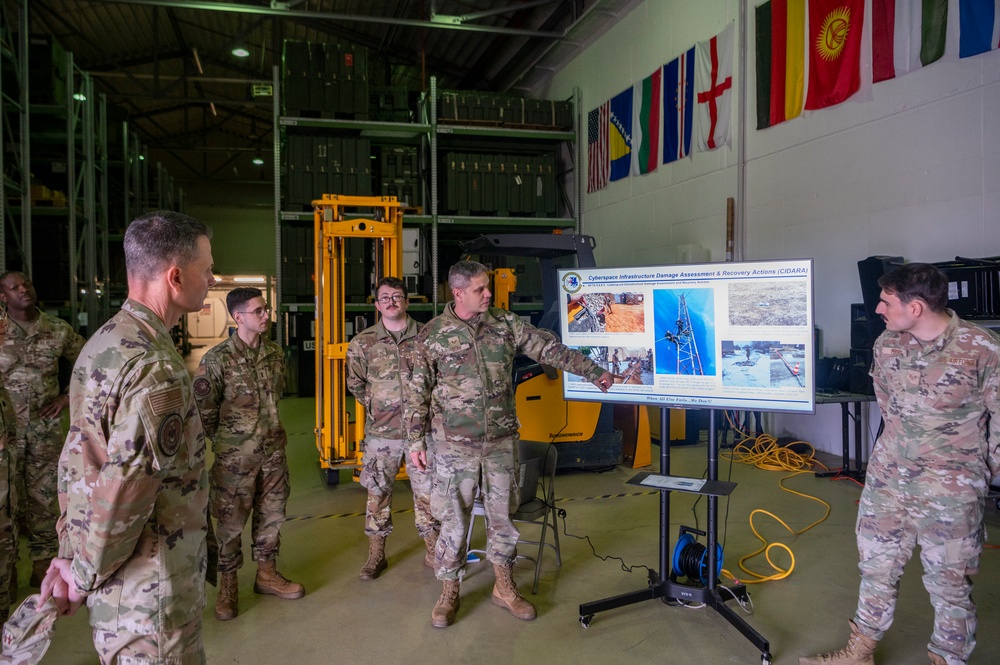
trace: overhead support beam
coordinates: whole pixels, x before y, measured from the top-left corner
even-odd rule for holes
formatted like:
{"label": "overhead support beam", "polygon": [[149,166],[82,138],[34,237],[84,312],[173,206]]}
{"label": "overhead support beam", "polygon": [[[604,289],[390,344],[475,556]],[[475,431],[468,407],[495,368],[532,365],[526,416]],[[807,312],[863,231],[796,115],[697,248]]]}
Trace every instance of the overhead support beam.
{"label": "overhead support beam", "polygon": [[322,20],[381,24],[422,28],[455,30],[558,40],[565,36],[565,31],[550,32],[468,24],[439,23],[429,20],[409,19],[364,15],[275,8],[237,3],[223,3],[195,0],[103,0],[109,3],[223,12]]}

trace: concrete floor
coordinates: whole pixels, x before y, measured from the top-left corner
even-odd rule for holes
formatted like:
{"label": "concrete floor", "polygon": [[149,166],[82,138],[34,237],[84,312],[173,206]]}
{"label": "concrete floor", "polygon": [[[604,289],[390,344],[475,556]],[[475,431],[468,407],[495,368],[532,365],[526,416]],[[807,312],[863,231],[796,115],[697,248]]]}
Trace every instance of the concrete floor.
{"label": "concrete floor", "polygon": [[[579,622],[579,604],[646,588],[646,566],[658,566],[658,496],[624,482],[637,472],[623,466],[604,473],[569,472],[556,476],[558,507],[566,511],[562,568],[546,553],[538,595],[530,595],[533,564],[519,561],[514,574],[522,591],[538,608],[538,620],[522,623],[490,603],[493,575],[488,563],[469,563],[456,624],[444,630],[430,626],[430,613],[442,587],[422,564],[423,546],[412,523],[412,498],[407,482],[397,483],[395,532],[388,541],[389,569],[374,582],[359,582],[357,572],[367,553],[363,531],[364,491],[343,471],[339,487],[327,487],[319,471],[313,433],[313,400],[291,398],[281,404],[288,433],[292,488],[279,563],[280,571],[306,586],[307,596],[293,602],[252,593],[254,567],[249,563],[241,572],[239,618],[222,624],[211,613],[217,591],[209,586],[203,633],[209,662],[231,664],[410,663],[549,663],[682,664],[760,663],[760,652],[714,610],[669,606],[655,599],[597,614],[588,629]],[[833,481],[802,474],[786,482],[787,487],[821,498],[833,507],[827,521],[793,539],[772,519],[756,518],[757,529],[767,538],[787,543],[795,553],[795,569],[787,579],[749,586],[754,609],[746,621],[769,641],[774,664],[796,664],[798,656],[842,647],[856,600],[858,578],[853,530],[860,487],[850,481]],[[721,462],[720,477],[739,484],[729,501],[720,501],[719,539],[724,545],[725,567],[741,577],[736,560],[760,547],[747,522],[751,510],[765,508],[799,530],[823,515],[823,506],[780,490],[778,482],[788,474]],[[878,665],[925,663],[932,615],[917,559],[906,568],[895,624],[877,652]],[[1000,663],[1000,642],[988,636],[1000,634],[1000,550],[987,546],[976,582],[980,643],[970,663]],[[44,662],[70,665],[97,664],[84,611],[58,621],[55,639]],[[695,503],[693,495],[673,494],[670,537],[676,539],[678,525],[705,527],[705,500]],[[672,448],[673,473],[700,477],[706,468],[706,444]],[[998,532],[1000,516],[991,501],[987,509],[987,526]],[[770,574],[760,556],[747,564],[758,573]],[[29,572],[22,562],[22,587]]]}

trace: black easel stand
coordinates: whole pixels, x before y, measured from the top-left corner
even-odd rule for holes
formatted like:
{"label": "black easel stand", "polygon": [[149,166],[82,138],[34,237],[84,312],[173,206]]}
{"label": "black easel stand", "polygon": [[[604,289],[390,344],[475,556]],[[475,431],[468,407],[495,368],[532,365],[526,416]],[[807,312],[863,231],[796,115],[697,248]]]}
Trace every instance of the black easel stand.
{"label": "black easel stand", "polygon": [[[681,584],[670,579],[670,548],[669,544],[670,510],[670,491],[687,491],[682,489],[661,489],[659,533],[660,540],[659,573],[649,571],[649,586],[645,589],[579,605],[580,620],[584,627],[589,627],[595,613],[658,598],[667,603],[680,601],[702,603],[717,611],[761,651],[762,664],[769,665],[771,661],[769,642],[748,624],[733,610],[725,604],[728,599],[748,600],[747,592],[744,584],[726,588],[729,597],[722,597],[717,582],[717,560],[718,496],[729,494],[736,485],[718,481],[718,445],[714,414],[709,420],[708,447],[708,480],[697,493],[706,494],[708,504],[707,527],[707,586],[698,587]],[[669,408],[661,408],[660,429],[660,472],[662,477],[670,477]],[[629,481],[634,484],[651,475],[644,473]]]}

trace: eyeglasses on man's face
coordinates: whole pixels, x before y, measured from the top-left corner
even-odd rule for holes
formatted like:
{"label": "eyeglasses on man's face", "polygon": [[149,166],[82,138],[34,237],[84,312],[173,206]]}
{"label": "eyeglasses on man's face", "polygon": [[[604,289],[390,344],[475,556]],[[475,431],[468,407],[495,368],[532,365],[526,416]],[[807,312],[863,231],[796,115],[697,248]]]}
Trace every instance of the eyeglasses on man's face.
{"label": "eyeglasses on man's face", "polygon": [[378,302],[382,304],[397,303],[406,300],[406,296],[399,294],[390,295],[384,295],[378,298]]}
{"label": "eyeglasses on man's face", "polygon": [[271,306],[266,306],[259,307],[253,310],[238,311],[237,313],[248,314],[258,317],[258,318],[267,315],[269,315],[271,311]]}

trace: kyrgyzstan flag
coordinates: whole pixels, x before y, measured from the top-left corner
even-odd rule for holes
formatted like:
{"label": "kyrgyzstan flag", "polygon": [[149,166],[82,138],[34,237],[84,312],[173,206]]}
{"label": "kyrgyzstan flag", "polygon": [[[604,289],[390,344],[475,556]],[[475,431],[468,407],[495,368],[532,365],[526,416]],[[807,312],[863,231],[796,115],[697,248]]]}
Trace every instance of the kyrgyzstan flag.
{"label": "kyrgyzstan flag", "polygon": [[804,68],[805,0],[770,0],[756,7],[756,73],[757,129],[763,129],[798,116],[802,112],[804,95]]}
{"label": "kyrgyzstan flag", "polygon": [[804,109],[813,110],[827,107],[843,102],[860,88],[860,58],[864,12],[864,0],[809,0],[808,40],[809,84]]}
{"label": "kyrgyzstan flag", "polygon": [[1000,48],[1000,0],[960,0],[960,46],[959,51],[960,59]]}
{"label": "kyrgyzstan flag", "polygon": [[634,101],[635,116],[633,120],[633,171],[640,175],[655,171],[658,165],[661,115],[661,93],[662,67],[659,67],[652,75],[635,84]]}
{"label": "kyrgyzstan flag", "polygon": [[872,35],[873,83],[894,78],[927,65],[941,58],[945,49],[948,8],[948,0],[872,0]]}

